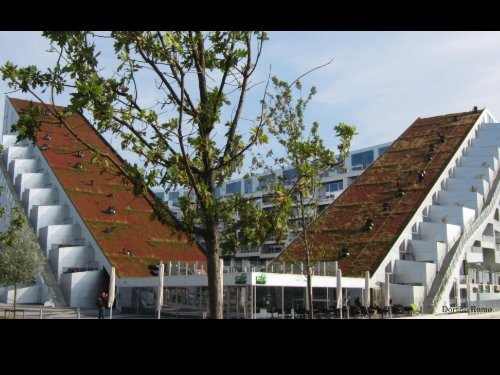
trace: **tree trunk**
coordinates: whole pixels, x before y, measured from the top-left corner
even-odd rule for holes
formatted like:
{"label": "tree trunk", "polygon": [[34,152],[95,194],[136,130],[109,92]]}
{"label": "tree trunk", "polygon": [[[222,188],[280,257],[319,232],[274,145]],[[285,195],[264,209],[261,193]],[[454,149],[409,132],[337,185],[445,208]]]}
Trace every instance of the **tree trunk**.
{"label": "tree trunk", "polygon": [[223,319],[223,298],[221,280],[223,271],[220,266],[220,262],[219,251],[210,251],[207,256],[208,285],[209,297],[209,307],[210,317],[213,319]]}
{"label": "tree trunk", "polygon": [[220,266],[220,239],[216,224],[214,226],[209,218],[207,218],[207,229],[205,238],[205,242],[207,254],[208,292],[209,290],[209,310],[211,319],[223,319],[223,305],[222,282],[222,274],[223,270]]}
{"label": "tree trunk", "polygon": [[306,290],[307,296],[307,302],[306,311],[307,309],[309,319],[314,319],[313,302],[312,279],[313,269],[311,255],[311,250],[309,246],[308,238],[307,233],[307,229],[304,199],[302,192],[299,192],[299,198],[301,218],[301,228],[303,239],[303,243],[305,251],[305,270],[301,270],[306,273],[307,286]]}
{"label": "tree trunk", "polygon": [[17,299],[17,283],[15,283],[14,286],[14,297],[13,308],[14,310],[13,315],[13,319],[16,319],[16,315]]}
{"label": "tree trunk", "polygon": [[312,267],[307,266],[307,276],[306,274],[307,280],[307,285],[308,305],[307,307],[308,311],[308,315],[309,319],[313,319],[314,318],[314,314],[313,307],[314,307],[313,303],[313,299],[312,278]]}

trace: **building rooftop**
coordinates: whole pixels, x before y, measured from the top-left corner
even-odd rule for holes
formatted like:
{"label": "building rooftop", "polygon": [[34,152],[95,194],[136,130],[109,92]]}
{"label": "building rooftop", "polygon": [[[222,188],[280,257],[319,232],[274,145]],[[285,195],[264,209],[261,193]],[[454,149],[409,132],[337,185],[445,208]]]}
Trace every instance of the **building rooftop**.
{"label": "building rooftop", "polygon": [[[427,118],[419,118],[361,175],[329,206],[325,209],[319,218],[308,227],[308,238],[314,247],[315,259],[322,261],[338,261],[344,276],[353,277],[362,277],[365,271],[375,272],[436,182],[483,111],[465,112]],[[297,238],[275,259],[279,261],[299,261],[305,258],[301,241]],[[347,249],[349,256],[341,257],[342,249]],[[403,194],[398,194],[398,189],[402,190]],[[419,175],[424,170],[424,176]],[[365,227],[373,226],[371,230]]]}
{"label": "building rooftop", "polygon": [[[111,166],[106,170],[92,163],[92,151],[71,135],[65,127],[59,127],[51,116],[42,116],[41,131],[37,134],[36,143],[59,181],[92,235],[120,277],[136,277],[149,276],[148,265],[157,263],[161,260],[202,261],[206,259],[196,243],[189,243],[186,234],[176,228],[176,219],[172,217],[172,225],[168,226],[150,218],[153,210],[144,196],[134,196],[132,184],[126,182],[115,167]],[[117,153],[82,115],[74,113],[67,119],[67,123],[78,136],[99,150],[112,156],[120,164],[125,165],[124,160]],[[16,111],[20,112],[29,105],[29,101],[9,98]],[[154,194],[150,191],[149,195],[152,201]],[[32,102],[35,107],[42,104]],[[62,110],[63,106],[55,109]]]}

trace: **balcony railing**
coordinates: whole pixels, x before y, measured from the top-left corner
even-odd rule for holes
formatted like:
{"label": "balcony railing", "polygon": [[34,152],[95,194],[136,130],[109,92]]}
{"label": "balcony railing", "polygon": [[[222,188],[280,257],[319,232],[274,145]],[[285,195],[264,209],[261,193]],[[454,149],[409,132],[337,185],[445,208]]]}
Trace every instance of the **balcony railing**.
{"label": "balcony railing", "polygon": [[[300,263],[284,262],[279,263],[275,262],[272,264],[267,266],[266,272],[280,273],[293,274],[303,274],[305,269],[305,265],[301,262]],[[319,276],[336,276],[335,262],[318,262],[315,266],[313,270],[313,274]]]}
{"label": "balcony railing", "polygon": [[63,267],[63,273],[73,273],[82,272],[93,271],[97,271],[98,269],[99,268],[91,267]]}
{"label": "balcony railing", "polygon": [[263,246],[261,252],[261,254],[273,254],[278,253],[284,248],[281,246]]}
{"label": "balcony railing", "polygon": [[259,252],[259,248],[240,248],[238,252],[241,253],[257,253]]}
{"label": "balcony railing", "polygon": [[363,166],[353,166],[352,169],[354,171],[358,170],[362,170],[364,169]]}
{"label": "balcony railing", "polygon": [[199,275],[206,275],[206,268],[207,270],[206,262],[200,262],[196,261],[196,262],[190,261],[192,262],[170,261],[164,261],[165,267],[165,276],[176,276]]}
{"label": "balcony railing", "polygon": [[473,236],[475,232],[484,222],[495,208],[500,193],[500,189],[498,189],[498,183],[500,176],[498,173],[497,175],[491,189],[494,193],[489,198],[486,205],[482,208],[483,210],[474,222],[461,236],[460,240],[456,242],[451,251],[454,251],[452,258],[445,274],[432,301],[433,309],[436,312],[437,305],[441,298],[448,282],[452,276],[456,265],[462,258],[466,248],[465,246]]}

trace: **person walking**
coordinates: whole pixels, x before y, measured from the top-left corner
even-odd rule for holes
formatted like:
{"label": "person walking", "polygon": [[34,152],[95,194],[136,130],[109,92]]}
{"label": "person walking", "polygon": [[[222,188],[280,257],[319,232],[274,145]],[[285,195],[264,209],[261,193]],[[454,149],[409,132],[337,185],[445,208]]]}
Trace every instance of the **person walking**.
{"label": "person walking", "polygon": [[108,301],[108,297],[107,293],[103,291],[99,297],[97,298],[96,305],[98,308],[98,319],[104,319],[105,317],[105,309]]}

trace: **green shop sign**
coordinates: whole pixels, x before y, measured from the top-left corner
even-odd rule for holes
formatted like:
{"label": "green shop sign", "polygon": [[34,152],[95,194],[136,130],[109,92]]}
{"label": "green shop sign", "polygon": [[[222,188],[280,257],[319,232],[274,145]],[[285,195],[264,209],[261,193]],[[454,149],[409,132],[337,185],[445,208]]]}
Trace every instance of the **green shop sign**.
{"label": "green shop sign", "polygon": [[256,284],[266,284],[266,275],[259,275],[257,276],[256,277]]}
{"label": "green shop sign", "polygon": [[244,272],[243,274],[237,275],[235,278],[235,284],[246,284],[247,282],[247,276]]}

